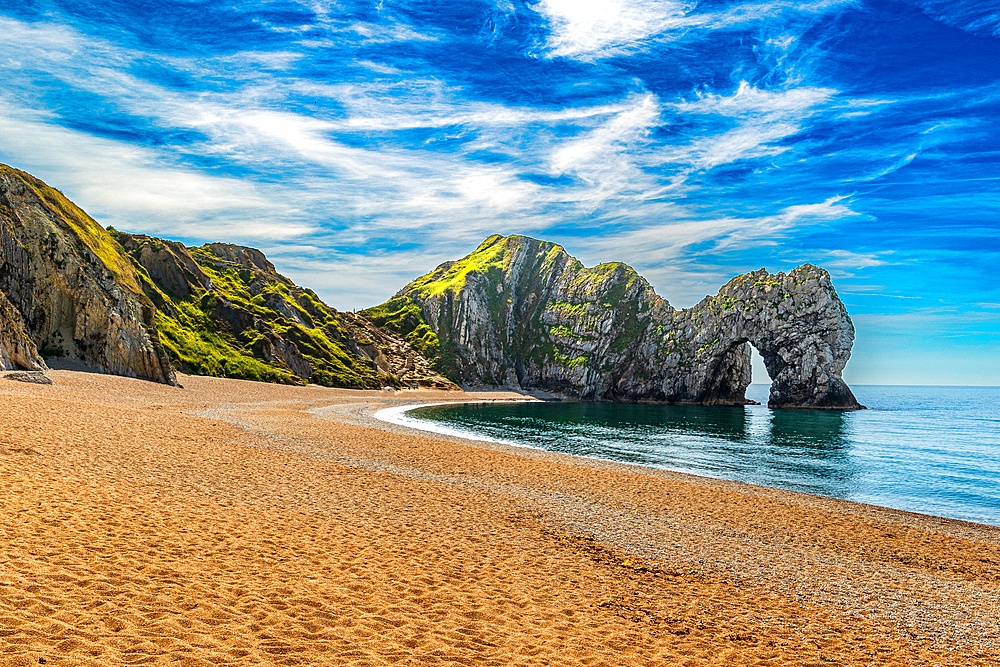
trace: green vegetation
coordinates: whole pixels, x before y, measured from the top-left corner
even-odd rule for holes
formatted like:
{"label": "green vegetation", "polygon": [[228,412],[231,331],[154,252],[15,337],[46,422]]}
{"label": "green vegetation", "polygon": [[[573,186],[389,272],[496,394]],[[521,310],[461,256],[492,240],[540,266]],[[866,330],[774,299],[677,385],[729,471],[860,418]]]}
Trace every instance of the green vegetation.
{"label": "green vegetation", "polygon": [[553,356],[555,361],[560,364],[571,370],[577,368],[584,366],[588,363],[589,359],[586,355],[582,355],[574,358],[568,355],[561,355],[557,353]]}
{"label": "green vegetation", "polygon": [[487,239],[471,254],[447,267],[443,273],[436,271],[419,278],[408,286],[407,291],[418,293],[424,298],[437,296],[447,292],[457,294],[465,285],[469,274],[491,275],[489,277],[499,277],[505,269],[503,260],[507,258],[508,240],[498,235],[493,235]]}
{"label": "green vegetation", "polygon": [[[121,244],[134,266],[144,291],[157,308],[155,323],[167,354],[180,371],[197,374],[301,385],[308,381],[326,386],[372,388],[398,384],[398,380],[379,371],[372,362],[350,351],[339,314],[321,302],[312,291],[301,289],[276,272],[262,270],[248,262],[240,264],[216,255],[210,246],[188,249],[180,244],[138,235],[133,236],[112,230],[108,232]],[[170,289],[159,273],[173,276]],[[147,259],[147,267],[141,261],[148,248]],[[177,275],[185,276],[179,285]]]}
{"label": "green vegetation", "polygon": [[175,365],[188,373],[290,384],[302,384],[301,379],[289,370],[276,367],[257,358],[231,340],[212,330],[197,331],[186,318],[171,318],[159,310],[156,315],[156,323],[161,341]]}
{"label": "green vegetation", "polygon": [[397,297],[379,306],[365,310],[361,313],[377,326],[383,327],[400,335],[419,353],[431,362],[433,368],[440,359],[440,347],[438,337],[425,321],[420,307],[409,296]]}
{"label": "green vegetation", "polygon": [[[571,369],[589,364],[589,358],[570,348],[562,349],[556,341],[595,341],[599,334],[590,335],[587,324],[606,310],[614,310],[618,335],[611,348],[619,353],[640,337],[649,324],[650,302],[636,298],[645,288],[641,277],[625,264],[614,262],[588,268],[566,254],[562,247],[521,236],[492,236],[485,240],[477,249],[462,259],[444,264],[409,284],[394,299],[362,313],[374,323],[401,335],[433,362],[434,369],[453,380],[464,381],[468,366],[476,365],[479,372],[491,373],[486,364],[464,358],[471,353],[501,358],[506,363],[542,368],[553,363]],[[476,310],[490,319],[476,324],[479,331],[494,331],[497,338],[459,346],[457,332],[453,330],[473,299]],[[546,296],[556,285],[556,275],[560,289],[566,290],[566,297],[548,301]],[[502,382],[504,378],[474,377],[483,383]]]}
{"label": "green vegetation", "polygon": [[554,311],[565,317],[582,317],[588,315],[587,304],[575,304],[565,301],[550,302],[546,306],[547,309]]}
{"label": "green vegetation", "polygon": [[580,334],[576,333],[571,328],[562,325],[549,328],[549,334],[557,337],[568,338],[584,341],[595,340],[595,336]]}
{"label": "green vegetation", "polygon": [[136,295],[142,295],[136,273],[121,247],[110,233],[58,191],[31,175],[4,165],[0,165],[0,172],[13,175],[22,181],[56,217],[56,222],[96,255],[101,262],[114,277],[119,285]]}

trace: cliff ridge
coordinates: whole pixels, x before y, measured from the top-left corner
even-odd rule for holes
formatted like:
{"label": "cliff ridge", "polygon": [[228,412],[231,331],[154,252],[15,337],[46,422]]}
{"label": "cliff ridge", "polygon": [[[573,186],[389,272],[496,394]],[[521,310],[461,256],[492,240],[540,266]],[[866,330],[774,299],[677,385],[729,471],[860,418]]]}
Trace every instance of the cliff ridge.
{"label": "cliff ridge", "polygon": [[677,310],[655,293],[647,281],[624,263],[606,263],[588,269],[558,245],[525,237],[493,235],[471,254],[455,262],[448,262],[403,288],[392,300],[362,313],[379,325],[399,333],[431,359],[441,373],[462,384],[534,388],[580,399],[706,405],[743,405],[750,380],[750,343],[761,353],[773,382],[768,406],[776,408],[855,409],[861,408],[841,376],[853,343],[854,327],[825,270],[806,264],[786,274],[762,270],[737,277],[690,309]]}

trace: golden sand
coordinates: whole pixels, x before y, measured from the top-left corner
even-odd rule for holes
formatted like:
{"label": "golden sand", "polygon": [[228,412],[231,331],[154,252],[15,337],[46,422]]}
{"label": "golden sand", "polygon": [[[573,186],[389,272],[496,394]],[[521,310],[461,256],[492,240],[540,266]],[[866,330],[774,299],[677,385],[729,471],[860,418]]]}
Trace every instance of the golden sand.
{"label": "golden sand", "polygon": [[372,422],[369,415],[384,404],[471,399],[460,393],[406,392],[399,394],[291,387],[183,376],[184,390],[132,379],[54,370],[52,387],[0,381],[0,665],[741,665],[999,665],[1000,529],[797,494],[540,452],[422,435]]}

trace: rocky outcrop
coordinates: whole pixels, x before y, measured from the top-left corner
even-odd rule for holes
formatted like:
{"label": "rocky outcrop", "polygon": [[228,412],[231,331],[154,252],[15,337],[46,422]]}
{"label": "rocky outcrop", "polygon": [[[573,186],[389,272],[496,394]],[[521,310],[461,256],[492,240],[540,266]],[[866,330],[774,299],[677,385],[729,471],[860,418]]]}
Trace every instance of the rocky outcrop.
{"label": "rocky outcrop", "polygon": [[433,371],[425,359],[406,361],[416,356],[409,344],[398,335],[380,330],[362,317],[336,311],[322,302],[313,291],[301,288],[277,272],[273,264],[259,250],[231,244],[213,243],[191,249],[172,241],[114,231],[114,235],[137,270],[144,293],[157,306],[156,323],[164,345],[175,364],[184,372],[297,384],[310,382],[322,385],[361,388],[407,385],[456,389],[455,384]]}
{"label": "rocky outcrop", "polygon": [[750,343],[763,355],[772,383],[769,406],[777,408],[856,409],[860,407],[841,376],[853,343],[854,328],[825,270],[806,264],[787,274],[772,275],[763,270],[732,279],[715,297],[707,297],[693,308],[678,311],[656,294],[648,283],[625,264],[613,263],[587,268],[557,245],[519,236],[492,236],[470,255],[456,262],[448,262],[404,288],[390,302],[362,313],[376,323],[403,336],[428,357],[443,374],[465,384],[535,388],[583,399],[709,405],[743,405],[750,380]]}
{"label": "rocky outcrop", "polygon": [[53,384],[52,380],[41,371],[16,371],[14,372],[4,373],[1,377],[6,380],[16,381],[33,384],[49,385]]}
{"label": "rocky outcrop", "polygon": [[[102,372],[143,378],[175,385],[174,370],[160,345],[154,322],[155,309],[140,288],[135,270],[111,236],[97,223],[58,192],[28,174],[0,164],[0,291],[6,305],[0,305],[3,329],[5,365],[37,370],[41,362],[23,340],[24,334],[43,355],[74,359]],[[10,336],[21,342],[11,347]],[[12,308],[21,318],[10,314]]]}
{"label": "rocky outcrop", "polygon": [[455,387],[448,378],[468,384],[537,388],[583,399],[739,406],[750,381],[750,343],[761,352],[772,380],[771,407],[852,409],[860,407],[841,377],[853,342],[854,328],[825,271],[807,264],[785,275],[761,271],[738,277],[691,309],[675,310],[629,267],[616,262],[587,269],[558,246],[524,237],[490,237],[470,256],[444,265],[407,286],[387,303],[359,314],[338,312],[279,273],[259,250],[219,242],[192,249],[177,242],[105,230],[60,193],[27,174],[0,164],[0,369],[45,370],[43,356],[75,359],[96,370],[175,384],[173,363],[186,372],[270,381],[364,388],[403,386]]}
{"label": "rocky outcrop", "polygon": [[3,292],[0,292],[0,371],[20,369],[31,371],[42,371],[46,369],[45,363],[37,352],[37,348],[25,329],[21,313],[12,305]]}

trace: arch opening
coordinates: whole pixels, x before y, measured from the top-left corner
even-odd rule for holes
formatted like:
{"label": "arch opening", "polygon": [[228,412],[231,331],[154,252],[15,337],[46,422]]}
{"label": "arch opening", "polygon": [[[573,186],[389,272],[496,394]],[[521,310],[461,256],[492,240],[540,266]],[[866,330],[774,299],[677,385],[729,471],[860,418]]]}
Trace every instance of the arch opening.
{"label": "arch opening", "polygon": [[770,399],[770,394],[771,386],[773,381],[768,372],[762,356],[757,348],[751,343],[746,343],[749,349],[750,357],[751,376],[750,383],[745,391],[745,398],[750,402],[756,404],[767,405]]}
{"label": "arch opening", "polygon": [[751,360],[751,385],[765,385],[769,388],[772,383],[772,379],[767,370],[763,358],[757,349],[752,343],[748,343],[750,348]]}
{"label": "arch opening", "polygon": [[701,402],[708,405],[726,405],[769,404],[773,384],[771,374],[768,370],[762,354],[747,338],[741,338],[733,341],[725,352],[716,358],[710,367],[706,391],[701,398]]}

